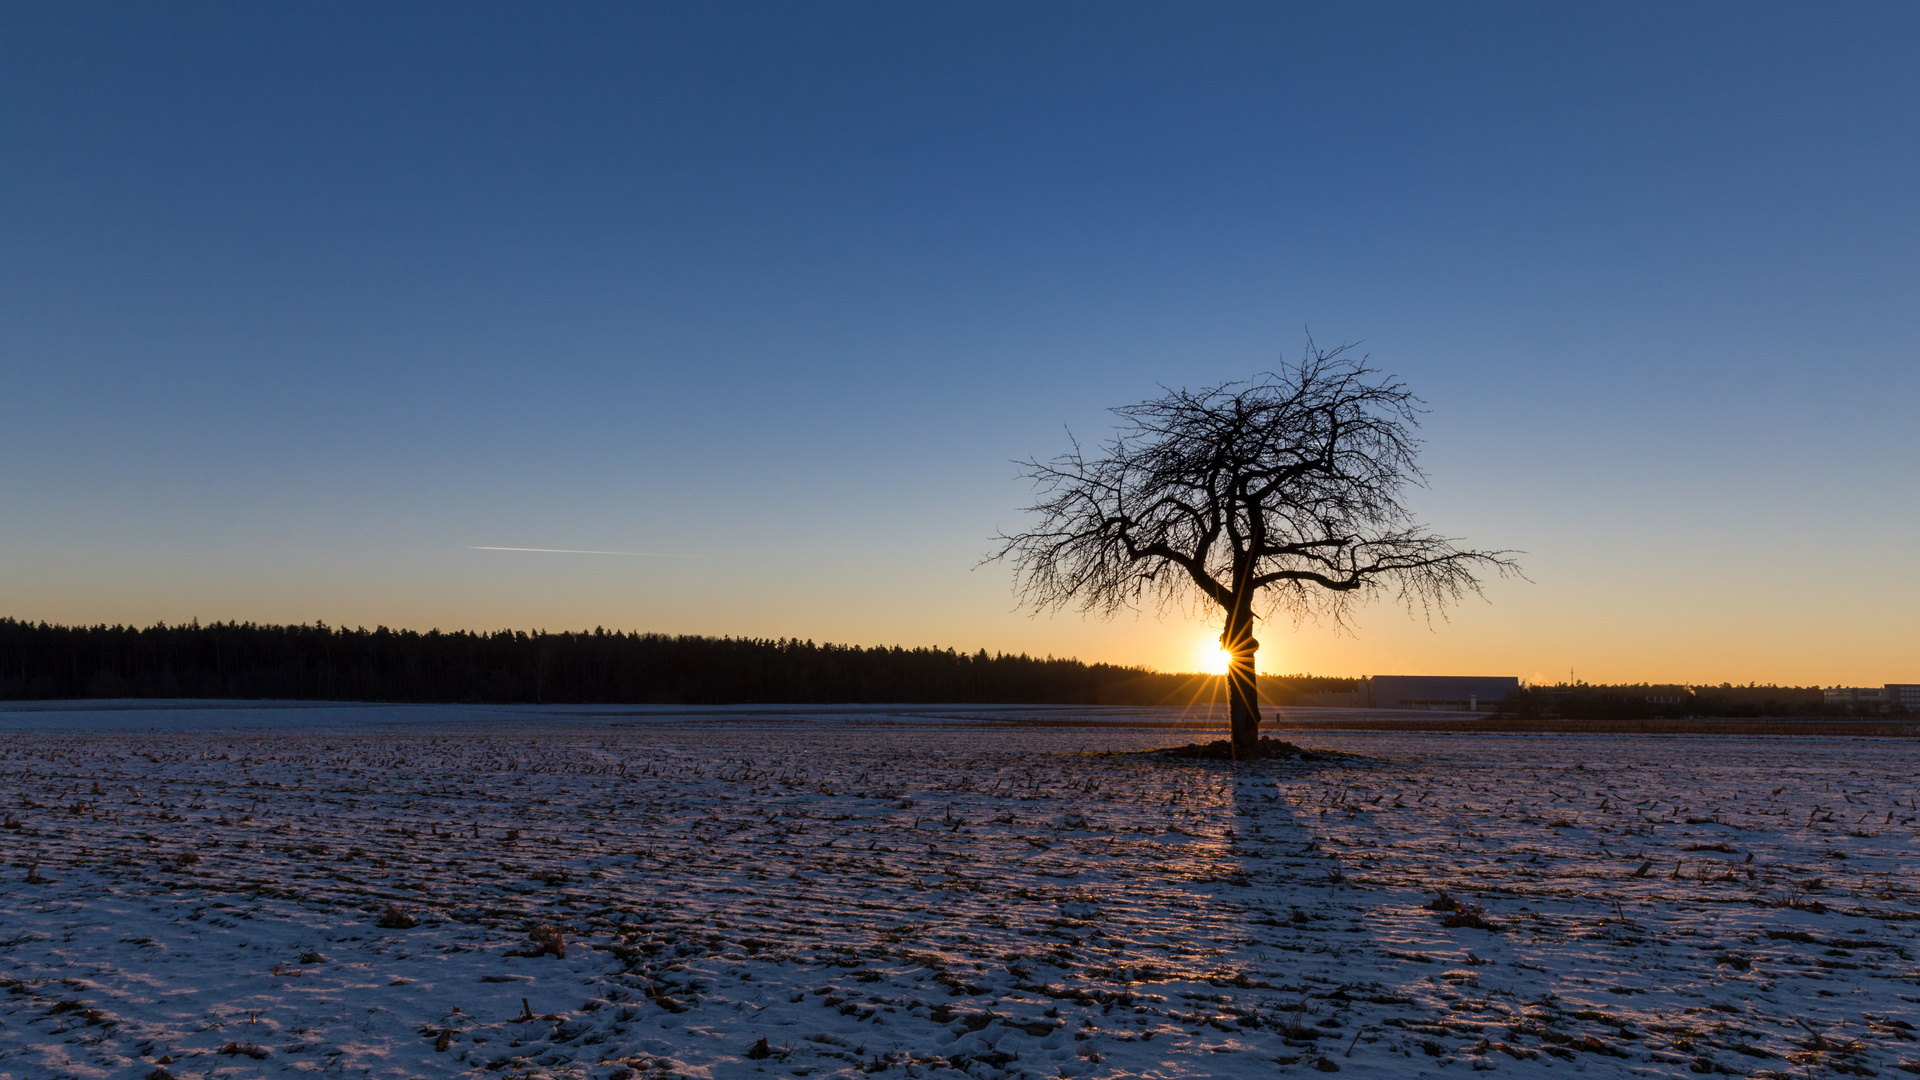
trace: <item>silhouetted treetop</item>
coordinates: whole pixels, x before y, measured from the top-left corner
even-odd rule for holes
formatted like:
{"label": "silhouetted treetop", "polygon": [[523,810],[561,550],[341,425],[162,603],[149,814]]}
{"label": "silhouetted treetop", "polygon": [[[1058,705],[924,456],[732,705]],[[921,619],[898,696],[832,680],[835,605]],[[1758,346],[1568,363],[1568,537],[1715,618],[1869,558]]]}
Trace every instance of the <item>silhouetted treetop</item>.
{"label": "silhouetted treetop", "polygon": [[1480,589],[1479,572],[1513,573],[1511,552],[1466,550],[1416,521],[1404,501],[1405,490],[1425,480],[1415,461],[1418,400],[1403,385],[1350,356],[1346,346],[1324,351],[1310,341],[1302,361],[1251,379],[1192,390],[1166,390],[1159,398],[1112,410],[1122,420],[1112,440],[1091,456],[1076,441],[1070,452],[1052,460],[1020,462],[1040,494],[1029,510],[1039,521],[1030,531],[1001,536],[993,558],[1013,561],[1020,600],[1041,609],[1070,606],[1105,616],[1141,604],[1156,606],[1198,595],[1222,608],[1234,710],[1234,742],[1251,750],[1257,738],[1253,627],[1256,617],[1285,612],[1296,621],[1324,614],[1343,624],[1354,602],[1386,591],[1430,614]]}

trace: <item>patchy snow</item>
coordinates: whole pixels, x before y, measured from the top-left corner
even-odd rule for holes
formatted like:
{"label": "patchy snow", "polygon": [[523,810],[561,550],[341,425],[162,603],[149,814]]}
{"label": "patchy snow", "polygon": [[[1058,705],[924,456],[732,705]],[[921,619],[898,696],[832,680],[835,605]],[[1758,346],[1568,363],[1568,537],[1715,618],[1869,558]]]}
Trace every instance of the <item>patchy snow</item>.
{"label": "patchy snow", "polygon": [[1188,740],[1140,710],[644,710],[121,703],[120,707],[0,709],[0,1077],[244,1076],[303,1071],[382,1076],[844,1076],[889,1070],[917,1076],[1261,1077],[1322,1071],[1405,1077],[1483,1068],[1553,1075],[1872,1074],[1920,1060],[1920,893],[1915,864],[1920,746],[1903,741],[1326,735],[1305,741],[1362,756],[1236,768],[1115,753]]}

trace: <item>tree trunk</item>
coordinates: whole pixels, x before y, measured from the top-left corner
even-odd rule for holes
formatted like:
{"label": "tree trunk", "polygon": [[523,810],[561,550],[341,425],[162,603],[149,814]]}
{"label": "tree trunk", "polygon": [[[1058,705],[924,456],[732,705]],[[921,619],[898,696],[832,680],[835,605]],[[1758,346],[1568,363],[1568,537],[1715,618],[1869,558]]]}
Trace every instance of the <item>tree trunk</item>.
{"label": "tree trunk", "polygon": [[1255,658],[1259,644],[1252,634],[1252,618],[1250,612],[1237,611],[1229,615],[1227,627],[1221,638],[1223,649],[1230,654],[1227,676],[1232,745],[1236,759],[1250,760],[1257,756],[1259,716]]}

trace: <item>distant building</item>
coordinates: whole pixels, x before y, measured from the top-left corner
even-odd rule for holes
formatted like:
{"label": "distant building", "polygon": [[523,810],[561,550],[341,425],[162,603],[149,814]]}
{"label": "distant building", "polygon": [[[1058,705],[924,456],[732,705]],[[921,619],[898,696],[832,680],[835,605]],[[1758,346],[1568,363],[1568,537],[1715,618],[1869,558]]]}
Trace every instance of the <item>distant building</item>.
{"label": "distant building", "polygon": [[1295,704],[1300,706],[1350,708],[1365,707],[1364,693],[1357,691],[1341,692],[1303,693],[1296,695]]}
{"label": "distant building", "polygon": [[1299,705],[1359,708],[1406,709],[1438,711],[1480,711],[1516,695],[1520,684],[1515,677],[1397,676],[1376,676],[1362,679],[1357,691],[1341,693],[1300,694],[1297,700]]}
{"label": "distant building", "polygon": [[1825,703],[1831,705],[1883,705],[1885,701],[1884,690],[1880,688],[1833,688],[1824,691]]}
{"label": "distant building", "polygon": [[1519,685],[1518,677],[1412,676],[1376,676],[1362,680],[1361,691],[1368,707],[1388,709],[1416,709],[1458,711],[1476,711],[1485,706],[1517,696]]}
{"label": "distant building", "polygon": [[1896,707],[1911,711],[1920,711],[1920,684],[1886,684],[1877,688],[1840,688],[1828,689],[1824,692],[1826,704],[1873,707],[1885,711]]}

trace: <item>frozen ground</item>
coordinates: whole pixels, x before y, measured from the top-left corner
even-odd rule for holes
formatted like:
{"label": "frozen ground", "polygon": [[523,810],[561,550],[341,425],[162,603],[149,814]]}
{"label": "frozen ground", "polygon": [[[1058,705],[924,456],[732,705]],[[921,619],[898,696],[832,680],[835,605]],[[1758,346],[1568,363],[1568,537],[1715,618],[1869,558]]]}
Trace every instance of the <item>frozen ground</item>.
{"label": "frozen ground", "polygon": [[1007,727],[978,712],[197,707],[92,707],[0,708],[0,1076],[248,1076],[301,1070],[343,1075],[678,1076],[1087,1076],[1454,1075],[1477,1069],[1548,1075],[1886,1075],[1920,1060],[1920,871],[1915,868],[1920,746],[1908,741],[1324,735],[1307,741],[1362,757],[1235,769],[1115,753],[1190,739],[1140,716],[1035,711],[1050,728]]}

